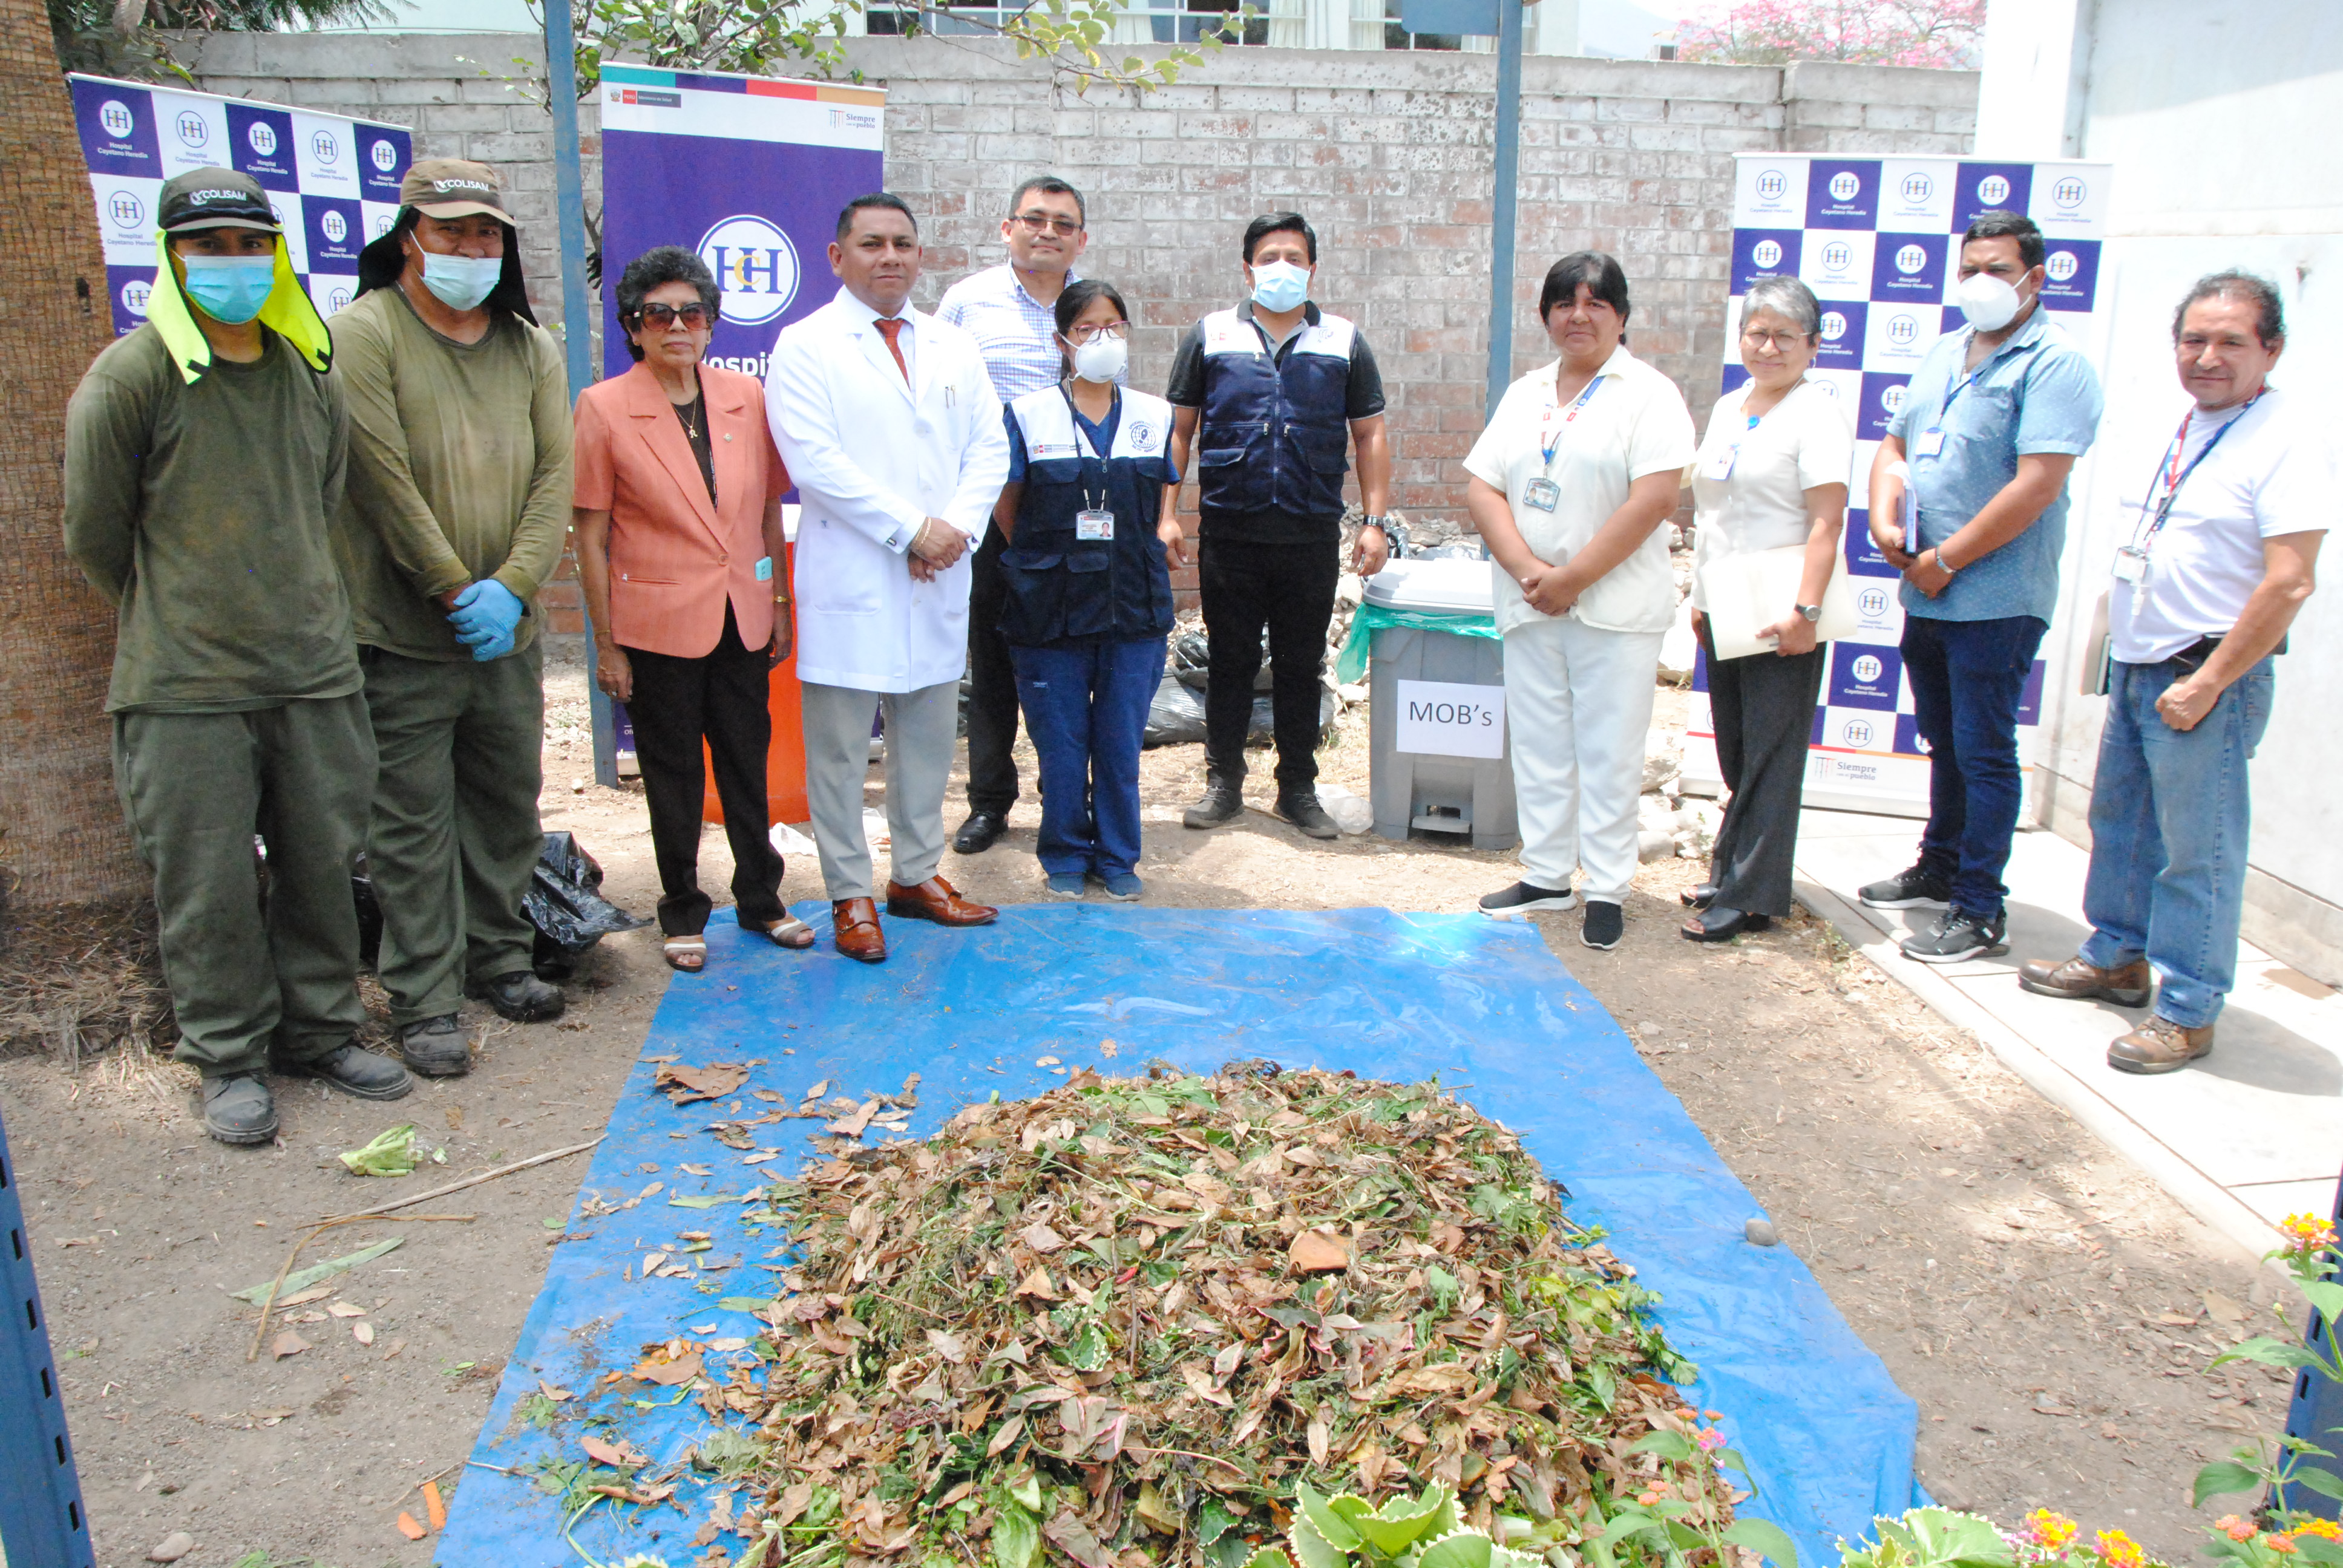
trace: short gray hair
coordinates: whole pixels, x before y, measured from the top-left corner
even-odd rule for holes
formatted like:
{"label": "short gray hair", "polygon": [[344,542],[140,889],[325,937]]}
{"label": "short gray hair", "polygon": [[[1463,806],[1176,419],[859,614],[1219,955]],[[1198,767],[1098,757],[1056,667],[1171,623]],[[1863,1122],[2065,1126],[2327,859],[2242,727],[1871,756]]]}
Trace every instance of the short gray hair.
{"label": "short gray hair", "polygon": [[1777,275],[1763,277],[1753,283],[1745,297],[1742,318],[1745,323],[1760,313],[1772,313],[1790,320],[1807,338],[1816,337],[1820,331],[1820,308],[1817,299],[1806,284],[1794,276]]}

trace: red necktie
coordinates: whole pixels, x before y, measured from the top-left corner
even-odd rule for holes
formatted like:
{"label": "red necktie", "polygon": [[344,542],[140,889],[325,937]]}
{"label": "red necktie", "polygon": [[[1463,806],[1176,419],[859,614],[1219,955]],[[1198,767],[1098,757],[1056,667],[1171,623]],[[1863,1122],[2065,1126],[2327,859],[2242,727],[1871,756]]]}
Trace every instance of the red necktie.
{"label": "red necktie", "polygon": [[900,347],[899,337],[906,323],[900,317],[875,319],[874,324],[885,341],[908,385],[909,379],[908,365]]}

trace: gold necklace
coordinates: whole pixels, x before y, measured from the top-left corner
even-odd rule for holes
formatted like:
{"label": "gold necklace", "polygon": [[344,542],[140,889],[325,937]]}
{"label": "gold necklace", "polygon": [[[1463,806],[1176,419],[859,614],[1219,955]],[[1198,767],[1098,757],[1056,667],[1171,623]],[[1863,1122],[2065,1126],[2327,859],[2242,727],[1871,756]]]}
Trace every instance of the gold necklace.
{"label": "gold necklace", "polygon": [[690,404],[678,406],[679,416],[686,426],[689,439],[697,442],[700,437],[697,418],[697,412],[701,405],[702,399],[697,396]]}

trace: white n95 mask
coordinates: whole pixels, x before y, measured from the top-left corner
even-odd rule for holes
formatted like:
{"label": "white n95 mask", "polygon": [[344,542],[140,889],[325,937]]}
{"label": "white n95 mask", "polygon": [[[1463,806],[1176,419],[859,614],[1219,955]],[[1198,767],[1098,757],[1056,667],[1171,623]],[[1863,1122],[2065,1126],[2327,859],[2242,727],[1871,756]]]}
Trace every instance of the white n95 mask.
{"label": "white n95 mask", "polygon": [[1095,383],[1112,383],[1124,370],[1128,362],[1128,343],[1121,339],[1101,336],[1074,347],[1072,357],[1074,373],[1080,378]]}
{"label": "white n95 mask", "polygon": [[1980,331],[1997,331],[2016,317],[2024,303],[2015,287],[2000,278],[1986,273],[1977,273],[1961,280],[1955,290],[1955,302],[1971,326]]}

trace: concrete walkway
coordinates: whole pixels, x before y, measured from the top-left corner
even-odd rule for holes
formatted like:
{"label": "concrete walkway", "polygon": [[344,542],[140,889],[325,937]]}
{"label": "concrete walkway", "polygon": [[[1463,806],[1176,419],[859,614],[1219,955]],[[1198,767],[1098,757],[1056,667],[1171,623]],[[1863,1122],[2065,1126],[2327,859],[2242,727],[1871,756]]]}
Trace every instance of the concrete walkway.
{"label": "concrete walkway", "polygon": [[2215,1052],[2181,1072],[2147,1078],[2112,1070],[2104,1061],[2107,1046],[2147,1016],[2147,1011],[2041,997],[2020,990],[2014,974],[2024,959],[2072,956],[2087,930],[2080,911],[2087,853],[2047,830],[2019,833],[2008,873],[2011,951],[2004,957],[1937,967],[1905,959],[1896,946],[1912,928],[1934,920],[1937,910],[1885,910],[1861,907],[1855,890],[1912,863],[1921,824],[1909,819],[1811,809],[1803,813],[1796,860],[1798,899],[1948,1021],[1976,1033],[2006,1065],[2153,1177],[2193,1213],[2258,1254],[2278,1244],[2271,1224],[2291,1212],[2330,1213],[2343,1161],[2343,996],[2247,944],[2240,948],[2237,984],[2218,1023]]}

